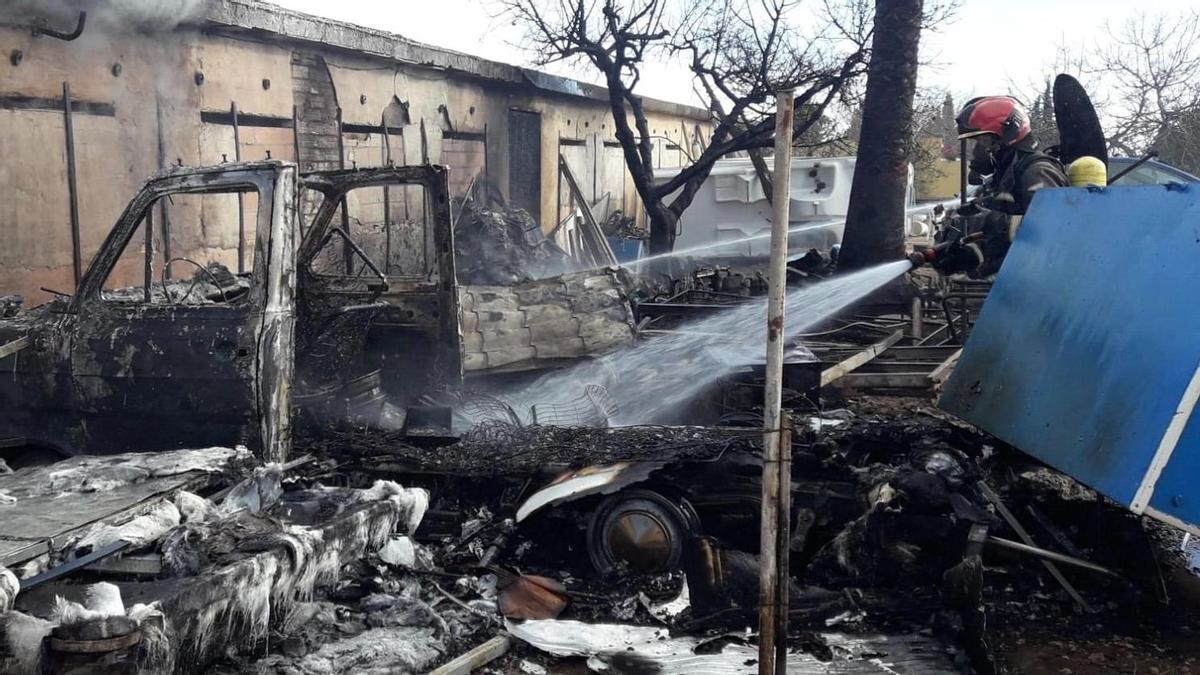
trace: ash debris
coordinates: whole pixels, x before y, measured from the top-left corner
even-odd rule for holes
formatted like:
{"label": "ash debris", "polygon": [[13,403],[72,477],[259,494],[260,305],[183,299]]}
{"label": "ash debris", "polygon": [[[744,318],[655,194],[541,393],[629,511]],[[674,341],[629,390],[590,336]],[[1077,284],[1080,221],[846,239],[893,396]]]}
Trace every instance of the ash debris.
{"label": "ash debris", "polygon": [[[421,446],[398,435],[340,431],[299,442],[315,454],[292,465],[246,466],[244,456],[232,451],[77,459],[44,472],[58,477],[54,489],[125,491],[183,474],[205,476],[200,494],[179,490],[146,516],[164,527],[148,528],[145,516],[81,532],[66,561],[116,542],[132,542],[122,557],[158,561],[153,573],[77,570],[58,581],[15,593],[15,610],[4,615],[6,654],[13,672],[28,672],[40,661],[28,645],[82,625],[141,632],[140,645],[105,656],[150,672],[280,673],[425,672],[490,643],[493,659],[484,673],[541,672],[575,659],[619,671],[634,664],[669,673],[689,664],[734,673],[758,649],[743,629],[755,626],[757,607],[757,497],[762,466],[759,429],[690,427],[570,428],[495,422],[455,442]],[[1079,672],[1189,671],[1198,656],[1186,640],[1197,627],[1176,582],[1190,576],[1182,543],[1166,529],[1144,529],[1138,519],[988,437],[920,406],[862,399],[825,414],[794,437],[792,492],[795,513],[790,586],[789,661],[812,672],[1044,672],[1031,665],[1038,657]],[[617,493],[605,490],[518,516],[535,495],[593,467],[623,465],[653,469],[623,474],[647,510],[683,504],[704,528],[685,539],[679,560],[663,569],[637,569],[622,561],[599,572],[587,538]],[[1091,611],[1084,610],[1035,559],[990,546],[972,550],[972,529],[1016,539],[981,486],[990,486],[1030,529],[1039,544],[1110,569],[1115,575],[1060,568]],[[13,475],[18,503],[36,503],[28,468]],[[60,563],[50,560],[14,571],[24,580]]]}
{"label": "ash debris", "polygon": [[471,199],[462,203],[454,231],[457,273],[460,284],[506,285],[564,274],[577,270],[578,266],[568,254],[544,236],[540,226],[526,210],[497,205],[493,206],[478,205]]}

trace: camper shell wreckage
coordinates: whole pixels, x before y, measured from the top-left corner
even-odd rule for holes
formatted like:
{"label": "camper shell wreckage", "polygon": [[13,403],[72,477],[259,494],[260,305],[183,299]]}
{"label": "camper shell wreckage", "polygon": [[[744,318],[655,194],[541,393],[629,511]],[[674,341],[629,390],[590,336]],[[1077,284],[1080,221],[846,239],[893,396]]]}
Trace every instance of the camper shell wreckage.
{"label": "camper shell wreckage", "polygon": [[[633,337],[629,305],[610,271],[587,272],[507,287],[461,286],[456,281],[450,198],[445,167],[430,165],[315,172],[301,176],[292,162],[257,161],[198,168],[175,167],[151,178],[127,206],[72,293],[27,311],[10,302],[0,324],[0,445],[73,455],[244,444],[275,462],[288,455],[294,425],[351,423],[360,428],[440,434],[449,432],[450,410],[430,403],[429,392],[446,391],[462,383],[464,373],[532,369],[629,342]],[[200,230],[235,203],[239,221],[236,254],[211,255],[211,231],[190,240],[180,233],[189,218],[200,221]],[[596,291],[588,319],[575,320],[572,286]],[[550,329],[526,324],[565,318]]]}

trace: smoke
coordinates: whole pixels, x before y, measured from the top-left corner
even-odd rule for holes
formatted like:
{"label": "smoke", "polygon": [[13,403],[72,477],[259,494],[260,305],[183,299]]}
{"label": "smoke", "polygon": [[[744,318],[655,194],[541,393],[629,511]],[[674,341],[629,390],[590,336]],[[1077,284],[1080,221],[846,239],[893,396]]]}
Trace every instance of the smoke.
{"label": "smoke", "polygon": [[84,35],[90,30],[98,30],[107,33],[169,31],[184,23],[199,21],[206,13],[206,0],[5,0],[0,6],[0,22],[69,33],[75,29],[81,12],[87,13]]}

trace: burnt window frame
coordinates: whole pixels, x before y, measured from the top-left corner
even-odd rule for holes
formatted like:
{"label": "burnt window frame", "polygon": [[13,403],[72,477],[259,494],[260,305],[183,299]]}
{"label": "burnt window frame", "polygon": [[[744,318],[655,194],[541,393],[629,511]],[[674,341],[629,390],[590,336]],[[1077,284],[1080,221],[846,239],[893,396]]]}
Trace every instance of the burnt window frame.
{"label": "burnt window frame", "polygon": [[312,264],[320,253],[326,236],[338,224],[334,222],[345,196],[355,189],[417,185],[423,187],[426,214],[425,237],[433,246],[426,246],[425,273],[420,275],[386,274],[386,259],[384,270],[386,279],[402,282],[441,284],[452,283],[454,278],[452,224],[450,219],[447,169],[440,165],[420,165],[381,168],[320,171],[302,174],[299,183],[301,191],[312,190],[324,195],[322,203],[305,228],[298,256],[298,267],[304,282],[356,279],[357,275],[318,273],[312,269]]}
{"label": "burnt window frame", "polygon": [[[258,194],[258,207],[255,214],[255,243],[250,270],[251,285],[249,295],[250,304],[261,305],[266,292],[266,281],[258,271],[265,263],[263,243],[269,243],[269,232],[264,232],[262,225],[268,230],[274,216],[275,186],[284,167],[282,163],[272,162],[233,170],[221,167],[170,174],[155,178],[145,184],[128,204],[104,240],[90,264],[67,308],[68,313],[78,313],[85,305],[119,307],[162,307],[170,304],[141,301],[130,302],[105,300],[102,295],[103,287],[143,224],[160,199],[174,194],[243,193],[256,190]],[[188,305],[188,307],[229,307],[221,302],[210,305]],[[151,256],[154,252],[146,250],[143,256]]]}

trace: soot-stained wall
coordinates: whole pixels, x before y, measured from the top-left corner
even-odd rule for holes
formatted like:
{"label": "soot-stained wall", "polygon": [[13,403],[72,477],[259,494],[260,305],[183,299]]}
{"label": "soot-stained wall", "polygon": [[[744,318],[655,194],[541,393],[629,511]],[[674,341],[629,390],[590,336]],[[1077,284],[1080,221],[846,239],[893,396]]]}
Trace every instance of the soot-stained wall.
{"label": "soot-stained wall", "polygon": [[[640,216],[641,209],[616,145],[606,103],[595,88],[427,46],[397,36],[299,14],[252,0],[217,0],[193,16],[124,25],[120,18],[90,22],[77,39],[68,42],[33,33],[39,17],[0,12],[0,267],[0,294],[19,293],[32,305],[51,297],[42,287],[70,293],[74,284],[62,84],[70,85],[78,186],[80,253],[84,270],[139,184],[165,164],[215,164],[240,158],[295,160],[298,146],[302,170],[383,165],[389,155],[394,164],[429,162],[448,164],[456,195],[477,175],[509,194],[509,111],[520,110],[540,116],[539,167],[516,169],[536,171],[539,196],[536,218],[548,232],[567,211],[557,158],[561,151],[590,200],[609,195],[611,207]],[[190,236],[189,250],[204,249],[206,258],[235,267],[238,221],[233,202],[172,215],[172,236]],[[655,101],[647,104],[658,166],[675,167],[709,132],[701,110]],[[142,271],[139,252],[118,268],[116,283],[138,284]],[[232,105],[238,109],[238,143],[233,142]],[[341,117],[341,163],[338,154],[338,113]],[[298,140],[293,134],[293,114],[299,127]]]}

